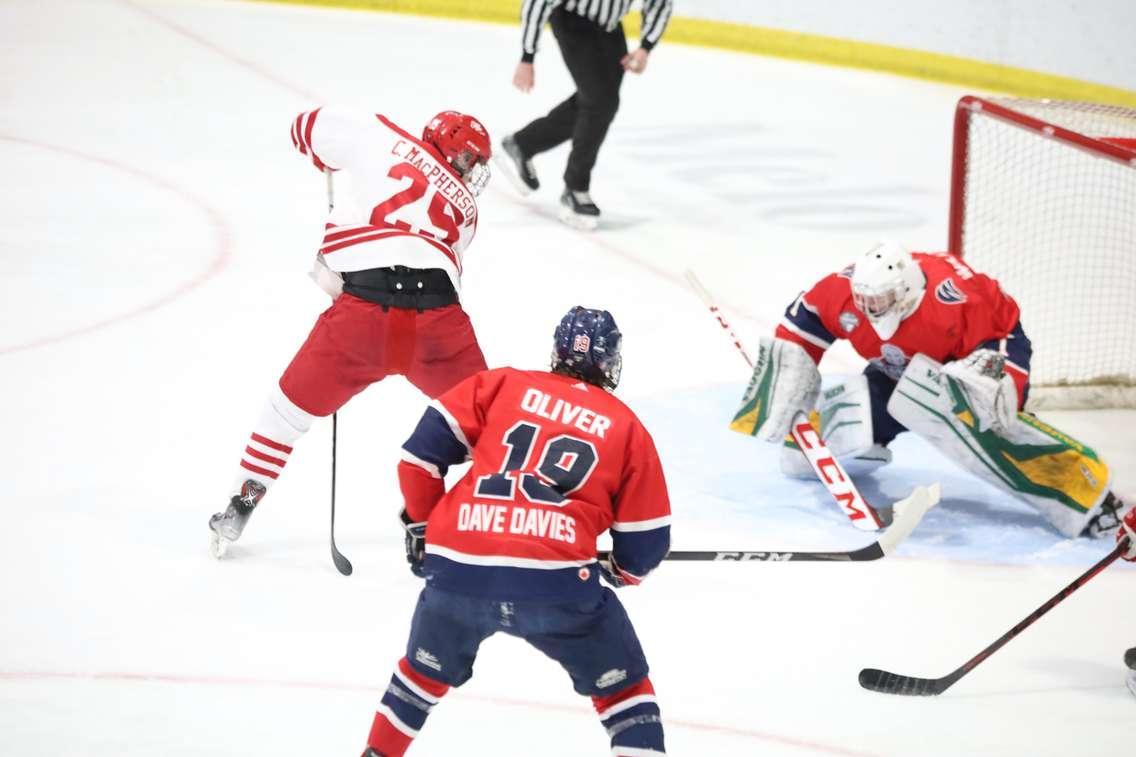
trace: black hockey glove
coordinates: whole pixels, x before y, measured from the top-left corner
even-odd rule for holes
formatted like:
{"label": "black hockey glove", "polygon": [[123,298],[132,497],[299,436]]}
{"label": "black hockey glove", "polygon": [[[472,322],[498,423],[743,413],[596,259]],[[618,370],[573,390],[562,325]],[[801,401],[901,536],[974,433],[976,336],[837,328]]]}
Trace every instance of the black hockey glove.
{"label": "black hockey glove", "polygon": [[618,589],[629,584],[623,576],[615,560],[613,555],[605,559],[598,560],[598,564],[601,578],[613,587]]}
{"label": "black hockey glove", "polygon": [[413,574],[421,578],[426,576],[424,567],[426,522],[412,522],[405,508],[400,512],[400,517],[405,533],[405,547],[407,559]]}

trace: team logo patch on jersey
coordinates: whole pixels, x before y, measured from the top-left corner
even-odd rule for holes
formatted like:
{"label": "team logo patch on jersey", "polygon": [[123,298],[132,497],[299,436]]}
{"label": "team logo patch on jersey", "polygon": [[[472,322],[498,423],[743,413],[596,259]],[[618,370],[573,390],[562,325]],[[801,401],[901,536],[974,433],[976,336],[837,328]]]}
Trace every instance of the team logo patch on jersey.
{"label": "team logo patch on jersey", "polygon": [[890,343],[883,343],[880,348],[880,357],[871,359],[872,362],[890,378],[897,381],[903,373],[909,361],[908,357],[902,349]]}
{"label": "team logo patch on jersey", "polygon": [[955,284],[951,278],[947,278],[936,287],[935,294],[936,298],[945,304],[959,304],[965,302],[967,299],[965,295]]}
{"label": "team logo patch on jersey", "polygon": [[590,339],[588,335],[584,334],[577,334],[574,339],[572,348],[574,352],[587,353],[590,347]]}
{"label": "team logo patch on jersey", "polygon": [[838,319],[840,324],[844,331],[849,333],[855,330],[858,326],[860,321],[857,315],[849,311],[845,311],[840,314]]}

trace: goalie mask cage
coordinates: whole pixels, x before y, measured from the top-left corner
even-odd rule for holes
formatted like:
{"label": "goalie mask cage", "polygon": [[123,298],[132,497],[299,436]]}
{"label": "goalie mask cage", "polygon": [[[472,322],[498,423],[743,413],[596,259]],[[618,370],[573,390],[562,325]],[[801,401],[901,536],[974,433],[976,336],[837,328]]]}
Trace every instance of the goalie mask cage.
{"label": "goalie mask cage", "polygon": [[1136,109],[1092,103],[966,96],[959,101],[955,116],[949,239],[949,250],[979,271],[995,277],[1020,306],[1022,325],[1032,344],[1030,407],[1136,407]]}

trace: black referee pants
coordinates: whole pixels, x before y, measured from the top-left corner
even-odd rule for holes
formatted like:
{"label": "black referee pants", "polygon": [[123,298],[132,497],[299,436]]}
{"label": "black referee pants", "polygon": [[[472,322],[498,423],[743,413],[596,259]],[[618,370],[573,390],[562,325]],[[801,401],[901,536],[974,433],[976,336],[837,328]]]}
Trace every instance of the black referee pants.
{"label": "black referee pants", "polygon": [[620,60],[629,52],[621,23],[612,33],[585,18],[558,8],[550,15],[550,23],[565,62],[577,88],[576,92],[545,115],[531,122],[514,135],[517,145],[526,156],[532,156],[550,149],[570,139],[572,146],[564,176],[565,187],[577,191],[589,191],[592,171],[600,148],[619,106],[619,92],[624,72]]}

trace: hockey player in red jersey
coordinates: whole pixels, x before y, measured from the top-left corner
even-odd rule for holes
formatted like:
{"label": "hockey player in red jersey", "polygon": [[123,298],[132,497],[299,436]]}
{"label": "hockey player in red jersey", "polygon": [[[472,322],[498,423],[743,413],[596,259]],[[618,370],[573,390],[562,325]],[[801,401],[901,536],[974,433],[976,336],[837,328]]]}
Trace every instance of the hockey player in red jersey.
{"label": "hockey player in red jersey", "polygon": [[[1131,508],[1123,519],[1117,534],[1117,543],[1125,547],[1121,555],[1123,559],[1136,563],[1136,508]],[[1128,670],[1126,682],[1131,693],[1136,696],[1136,646],[1127,650],[1124,657],[1124,661]]]}
{"label": "hockey player in red jersey", "polygon": [[[1035,507],[1065,536],[1098,535],[1117,527],[1121,503],[1109,490],[1109,468],[1092,450],[1022,411],[1028,395],[1031,345],[1022,327],[1018,305],[992,278],[973,270],[960,259],[945,253],[911,253],[895,243],[879,243],[846,269],[826,277],[790,304],[772,340],[763,340],[755,372],[731,429],[783,444],[782,467],[787,474],[812,475],[801,453],[784,437],[795,412],[816,408],[821,434],[834,454],[848,458],[850,470],[886,463],[892,458],[887,446],[900,432],[910,430],[926,438],[966,468]],[[820,357],[838,339],[846,339],[868,363],[863,375],[820,393]]]}
{"label": "hockey player in red jersey", "polygon": [[[670,505],[662,469],[650,435],[630,409],[611,394],[620,379],[621,336],[609,312],[575,307],[565,316],[555,331],[551,373],[503,368],[485,371],[463,381],[433,402],[406,443],[398,470],[405,503],[403,514],[408,559],[415,574],[428,579],[416,606],[408,643],[375,716],[365,756],[401,757],[424,724],[430,710],[449,689],[468,681],[480,642],[499,631],[518,636],[565,667],[577,692],[589,697],[609,734],[614,757],[644,757],[665,754],[662,723],[643,653],[630,620],[614,592],[598,583],[601,575],[615,587],[639,583],[665,556],[669,548]],[[443,479],[449,467],[472,459],[472,468],[446,493]],[[613,547],[609,561],[597,562],[596,536],[610,529]]]}
{"label": "hockey player in red jersey", "polygon": [[292,126],[292,144],[321,171],[343,171],[351,177],[350,194],[341,198],[330,218],[311,276],[333,299],[280,378],[250,436],[237,470],[227,509],[210,518],[212,553],[219,558],[240,535],[252,512],[284,468],[297,440],[307,431],[316,417],[330,416],[361,390],[391,374],[401,374],[431,398],[487,366],[469,320],[459,301],[463,254],[475,235],[478,218],[476,198],[489,179],[490,137],[474,117],[453,111],[440,112],[417,138],[381,115],[324,107],[297,116]]}

